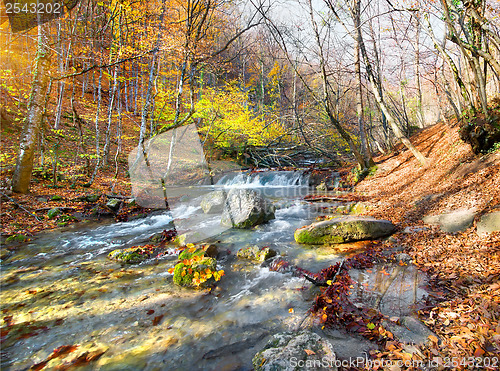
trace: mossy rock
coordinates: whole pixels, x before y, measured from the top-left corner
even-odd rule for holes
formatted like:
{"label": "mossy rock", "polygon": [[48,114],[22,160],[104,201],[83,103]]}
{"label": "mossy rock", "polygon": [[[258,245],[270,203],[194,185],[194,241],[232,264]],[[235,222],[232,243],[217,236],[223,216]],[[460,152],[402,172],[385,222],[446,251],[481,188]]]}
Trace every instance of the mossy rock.
{"label": "mossy rock", "polygon": [[202,257],[201,260],[196,261],[191,264],[185,264],[182,262],[177,263],[174,270],[173,280],[175,284],[186,287],[205,287],[209,286],[216,281],[211,277],[205,281],[201,283],[197,284],[195,280],[197,276],[202,276],[207,274],[207,271],[213,272],[216,271],[216,261],[214,258],[206,257]]}
{"label": "mossy rock", "polygon": [[205,245],[198,247],[192,244],[188,244],[186,249],[179,254],[179,262],[174,266],[173,279],[174,283],[181,286],[195,288],[202,288],[210,286],[217,281],[218,281],[223,274],[223,272],[217,272],[216,267],[216,259],[213,257],[217,255],[217,249],[215,245]]}
{"label": "mossy rock", "polygon": [[277,255],[276,251],[267,247],[259,248],[261,247],[255,246],[251,246],[244,248],[240,249],[237,253],[237,257],[244,259],[247,259],[259,262],[264,262],[264,261]]}
{"label": "mossy rock", "polygon": [[111,199],[106,203],[106,207],[113,211],[113,212],[117,212],[119,210],[122,203],[122,201],[118,199],[112,198],[114,199]]}
{"label": "mossy rock", "polygon": [[347,216],[318,222],[300,228],[295,231],[294,235],[296,242],[303,244],[319,245],[329,243],[335,244],[353,241],[376,239],[390,235],[395,232],[396,228],[390,221],[384,220],[380,220],[370,217],[363,217]]}
{"label": "mossy rock", "polygon": [[51,208],[47,213],[48,218],[51,219],[55,218],[56,217],[62,213],[60,209],[58,208]]}
{"label": "mossy rock", "polygon": [[108,254],[109,259],[118,261],[129,264],[134,264],[139,263],[152,257],[153,253],[152,247],[148,245],[149,246],[135,246],[130,248],[124,249],[118,249],[113,251]]}
{"label": "mossy rock", "polygon": [[62,197],[58,195],[54,195],[49,199],[52,201],[58,201],[62,200]]}
{"label": "mossy rock", "polygon": [[10,236],[4,241],[7,243],[13,243],[17,242],[20,243],[28,241],[30,239],[25,235],[21,234],[17,234],[15,235]]}

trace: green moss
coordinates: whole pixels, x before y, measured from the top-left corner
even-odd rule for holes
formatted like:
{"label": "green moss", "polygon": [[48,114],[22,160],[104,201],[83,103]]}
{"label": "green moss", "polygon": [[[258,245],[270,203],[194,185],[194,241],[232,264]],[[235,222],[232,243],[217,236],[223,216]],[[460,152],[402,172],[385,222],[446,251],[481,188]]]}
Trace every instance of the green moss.
{"label": "green moss", "polygon": [[55,218],[56,217],[61,214],[61,210],[58,208],[51,208],[47,213],[48,218],[51,219]]}
{"label": "green moss", "polygon": [[277,255],[276,252],[268,247],[261,248],[257,246],[249,246],[241,249],[237,252],[237,256],[240,258],[254,260],[260,262],[262,262]]}
{"label": "green moss", "polygon": [[179,260],[190,259],[191,259],[196,256],[201,256],[201,257],[205,255],[205,250],[201,249],[203,248],[198,248],[194,251],[190,251],[191,249],[189,248],[184,249],[179,255]]}
{"label": "green moss", "polygon": [[26,236],[22,234],[17,234],[8,237],[5,242],[7,243],[20,242],[24,242],[29,240],[30,239]]}
{"label": "green moss", "polygon": [[345,242],[341,236],[329,235],[321,235],[317,233],[312,233],[306,228],[300,228],[295,231],[294,236],[296,242],[303,244],[309,244],[316,245],[330,243],[336,244]]}
{"label": "green moss", "polygon": [[138,263],[147,259],[151,256],[151,251],[141,246],[124,249],[118,249],[113,251],[108,254],[108,258],[129,264],[133,264]]}

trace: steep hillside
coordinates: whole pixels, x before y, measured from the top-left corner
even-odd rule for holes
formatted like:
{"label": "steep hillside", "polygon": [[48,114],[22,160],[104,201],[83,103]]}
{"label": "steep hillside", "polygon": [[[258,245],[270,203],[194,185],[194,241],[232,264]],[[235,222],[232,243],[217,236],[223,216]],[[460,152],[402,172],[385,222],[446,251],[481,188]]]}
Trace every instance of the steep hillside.
{"label": "steep hillside", "polygon": [[[460,141],[457,127],[449,127],[443,124],[438,124],[422,131],[413,137],[412,141],[429,159],[428,167],[421,167],[407,150],[394,155],[377,158],[378,170],[374,176],[366,179],[356,186],[357,191],[367,195],[373,201],[373,208],[368,214],[398,222],[401,230],[388,243],[391,247],[400,246],[413,257],[416,265],[428,274],[431,285],[437,293],[439,305],[422,306],[418,312],[426,323],[439,337],[438,341],[428,345],[424,351],[426,357],[454,357],[489,356],[497,354],[500,349],[500,326],[497,318],[500,308],[500,232],[477,234],[477,225],[482,215],[500,210],[500,152],[478,157],[472,153],[469,145]],[[427,216],[450,212],[458,209],[472,209],[475,214],[472,225],[463,231],[452,233],[442,231],[437,225],[425,224],[422,219]]]}

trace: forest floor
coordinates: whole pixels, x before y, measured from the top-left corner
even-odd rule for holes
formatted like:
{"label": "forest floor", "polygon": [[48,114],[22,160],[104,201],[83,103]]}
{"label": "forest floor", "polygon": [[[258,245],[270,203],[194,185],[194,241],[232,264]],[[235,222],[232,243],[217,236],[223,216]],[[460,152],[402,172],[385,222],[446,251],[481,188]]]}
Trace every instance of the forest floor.
{"label": "forest floor", "polygon": [[[472,153],[469,145],[459,140],[458,125],[451,127],[441,123],[425,129],[413,136],[412,141],[429,160],[429,165],[423,168],[407,149],[376,158],[377,172],[356,185],[355,190],[367,196],[374,208],[367,213],[378,218],[388,219],[399,224],[399,230],[387,247],[401,246],[411,255],[417,267],[426,273],[439,298],[439,304],[420,308],[418,315],[437,336],[421,350],[426,359],[448,359],[448,365],[458,362],[456,369],[471,369],[485,368],[495,355],[497,367],[500,350],[500,232],[477,235],[477,224],[483,214],[494,211],[500,211],[500,152],[478,157]],[[425,224],[422,220],[424,216],[440,214],[463,208],[476,208],[476,213],[473,224],[463,232],[449,233],[441,231],[439,226]],[[401,359],[401,353],[393,346],[378,356],[386,358]],[[407,228],[414,231],[410,233],[402,232]],[[478,357],[475,361],[470,357]]]}

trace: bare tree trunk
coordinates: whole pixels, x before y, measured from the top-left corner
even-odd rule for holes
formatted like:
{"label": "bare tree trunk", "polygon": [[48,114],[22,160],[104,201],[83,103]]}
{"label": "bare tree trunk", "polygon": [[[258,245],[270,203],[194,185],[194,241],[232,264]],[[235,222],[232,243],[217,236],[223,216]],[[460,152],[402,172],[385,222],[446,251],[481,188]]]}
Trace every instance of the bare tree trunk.
{"label": "bare tree trunk", "polygon": [[38,25],[38,47],[35,70],[30,98],[28,106],[28,114],[21,134],[20,147],[19,153],[13,175],[12,182],[12,188],[14,192],[25,193],[29,192],[30,183],[33,167],[34,153],[37,141],[37,138],[43,118],[44,104],[47,92],[48,83],[50,78],[49,74],[49,70],[51,59],[51,54],[48,42],[48,36],[49,24]]}
{"label": "bare tree trunk", "polygon": [[93,183],[95,179],[98,170],[100,166],[100,158],[101,160],[100,151],[100,136],[99,119],[100,109],[102,98],[102,69],[99,69],[98,96],[98,100],[96,112],[95,123],[95,129],[96,151],[96,162],[95,167],[90,180],[86,185],[86,186],[90,187]]}
{"label": "bare tree trunk", "polygon": [[417,92],[417,123],[420,128],[425,128],[425,119],[422,102],[422,90],[420,78],[420,39],[421,27],[420,14],[418,11],[415,18],[416,20],[416,34],[414,47],[415,51],[415,81]]}
{"label": "bare tree trunk", "polygon": [[[360,46],[359,38],[356,38],[355,57],[355,70],[357,82],[357,87],[356,91],[357,99],[356,107],[357,107],[358,124],[361,146],[361,153],[364,159],[364,165],[369,168],[375,165],[371,153],[368,141],[365,122],[364,123],[362,78],[361,71]],[[358,30],[361,26],[360,19],[360,0],[356,0],[354,8],[354,25]]]}
{"label": "bare tree trunk", "polygon": [[[391,128],[396,137],[409,149],[420,163],[421,165],[425,166],[427,162],[426,158],[422,154],[403,134],[397,125],[392,114],[388,108],[379,92],[368,56],[364,43],[361,30],[359,27],[357,30],[357,35],[362,56],[365,63],[366,70],[372,87],[372,91],[381,110],[384,113]],[[339,20],[341,19],[337,16]]]}

